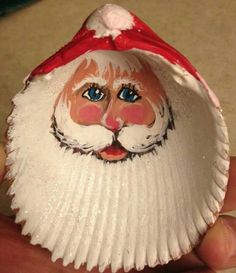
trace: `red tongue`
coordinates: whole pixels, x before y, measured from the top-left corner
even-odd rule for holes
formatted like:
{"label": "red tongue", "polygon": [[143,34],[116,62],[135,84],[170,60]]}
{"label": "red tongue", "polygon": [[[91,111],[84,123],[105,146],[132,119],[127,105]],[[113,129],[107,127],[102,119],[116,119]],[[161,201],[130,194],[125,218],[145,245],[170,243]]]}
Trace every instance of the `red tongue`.
{"label": "red tongue", "polygon": [[124,153],[126,151],[121,147],[119,147],[115,145],[112,145],[108,147],[103,150],[103,152],[106,152],[106,154],[113,155],[120,155]]}

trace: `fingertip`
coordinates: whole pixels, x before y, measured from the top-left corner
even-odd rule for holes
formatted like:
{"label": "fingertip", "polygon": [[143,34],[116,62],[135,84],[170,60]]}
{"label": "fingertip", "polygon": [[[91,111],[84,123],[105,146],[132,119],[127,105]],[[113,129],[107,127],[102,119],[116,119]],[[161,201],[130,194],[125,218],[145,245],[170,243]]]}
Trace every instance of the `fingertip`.
{"label": "fingertip", "polygon": [[210,268],[217,269],[224,269],[236,266],[236,219],[232,217],[228,216],[221,216],[217,221],[213,227],[208,231],[206,235],[203,239],[202,242],[196,251],[201,260],[207,264]]}

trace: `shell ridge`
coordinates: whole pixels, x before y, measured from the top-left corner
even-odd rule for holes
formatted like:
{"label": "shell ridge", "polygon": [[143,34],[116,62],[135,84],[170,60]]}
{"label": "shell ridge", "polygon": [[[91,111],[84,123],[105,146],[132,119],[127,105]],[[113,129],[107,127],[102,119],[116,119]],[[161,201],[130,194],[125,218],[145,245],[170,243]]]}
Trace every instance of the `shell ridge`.
{"label": "shell ridge", "polygon": [[[173,213],[173,207],[175,212],[177,207],[173,206],[173,205],[172,198],[167,198],[166,196],[166,202],[165,200],[167,215],[168,213],[166,225],[169,230],[167,241],[166,240],[168,255],[164,258],[166,258],[165,263],[169,262],[174,256],[173,251],[174,251],[179,247],[178,245],[178,241],[173,232],[173,228],[169,229],[169,226],[168,227],[167,223],[172,226],[173,225],[174,227],[176,223],[175,220],[175,215],[177,215]],[[174,182],[176,179],[173,174],[173,168],[168,168],[167,164],[162,163],[162,167],[164,170],[165,174],[164,175],[165,187],[164,191],[167,196],[167,192],[173,197],[174,197],[173,192]],[[172,164],[172,160],[170,154],[171,154],[169,145],[166,143],[166,152],[168,156],[168,161],[171,166]],[[172,213],[172,218],[171,216]]]}
{"label": "shell ridge", "polygon": [[115,272],[122,267],[123,263],[122,256],[122,247],[124,244],[124,236],[120,235],[123,233],[124,234],[127,227],[127,222],[128,206],[127,206],[129,198],[128,192],[126,186],[127,188],[128,180],[128,169],[127,165],[126,165],[123,171],[123,180],[121,186],[121,190],[119,196],[119,208],[117,216],[118,214],[118,219],[122,219],[121,220],[118,224],[117,220],[115,231],[116,236],[116,240],[113,241],[113,243],[111,251],[111,272]]}
{"label": "shell ridge", "polygon": [[108,230],[112,231],[110,233],[106,233],[106,236],[103,236],[102,246],[103,244],[103,246],[100,251],[99,258],[99,272],[103,272],[111,261],[111,249],[115,239],[114,237],[115,235],[115,231],[117,223],[118,216],[118,205],[120,197],[121,185],[121,176],[120,178],[121,170],[121,164],[119,164],[116,169],[116,173],[115,174],[118,179],[119,183],[115,192],[117,194],[116,198],[113,198],[117,201],[114,209],[111,204],[114,204],[114,200],[110,199],[108,209],[108,215],[112,215],[112,211],[115,211],[114,215],[114,219],[110,224],[109,220],[112,218],[108,219],[107,220],[107,224]]}
{"label": "shell ridge", "polygon": [[[140,199],[138,203],[138,211],[140,215],[141,219],[139,219],[139,221],[137,229],[137,233],[136,238],[137,236],[136,251],[135,262],[137,271],[138,270],[142,270],[148,263],[148,249],[149,235],[150,231],[149,229],[150,221],[153,221],[153,219],[149,219],[154,216],[149,217],[147,216],[151,214],[147,212],[150,210],[149,206],[149,202],[148,189],[150,186],[150,179],[147,179],[148,176],[147,167],[148,166],[142,167],[142,162],[138,167],[143,168],[143,170],[142,174],[138,180],[139,184],[140,184],[138,189],[139,193]],[[146,162],[147,160],[150,155],[146,155]],[[153,179],[154,177],[150,178]]]}
{"label": "shell ridge", "polygon": [[[174,206],[174,213],[175,217],[173,219],[174,222],[177,221],[177,226],[180,227],[181,225],[181,230],[177,231],[179,232],[179,236],[175,235],[172,235],[172,240],[169,236],[168,242],[169,242],[168,246],[170,255],[171,255],[171,258],[175,260],[176,258],[182,256],[180,255],[181,251],[184,252],[190,248],[191,242],[190,235],[189,237],[188,231],[185,224],[184,223],[183,218],[187,216],[182,213],[179,215],[178,213],[177,206]],[[180,169],[177,167],[176,160],[174,160],[170,156],[170,165],[174,166],[173,167],[169,172],[170,174],[170,178],[171,184],[169,188],[172,196],[174,196],[175,200],[175,204],[178,204],[178,206],[182,205],[181,201],[187,198],[190,200],[189,196],[186,196],[186,195],[183,190],[183,187],[189,187],[187,180],[183,178],[183,175],[185,176],[185,174],[183,174],[182,175],[182,179],[180,177]],[[185,246],[181,245],[180,235],[181,237],[182,235],[182,229],[184,229],[186,234],[184,240]],[[180,149],[178,143],[177,138],[173,140],[175,143],[174,147],[178,153],[176,154],[180,154]],[[170,155],[171,153],[171,146],[170,148],[167,142],[167,151]],[[178,184],[176,182],[180,181],[182,180],[182,183],[184,183],[182,187]],[[176,200],[177,193],[179,194],[180,200]],[[173,173],[175,168],[176,171],[175,174]],[[171,233],[173,233],[174,232],[172,228]],[[186,239],[188,240],[186,243]]]}
{"label": "shell ridge", "polygon": [[138,215],[134,213],[138,212],[137,208],[138,206],[138,201],[142,198],[138,199],[137,183],[141,183],[140,182],[134,170],[134,169],[139,161],[138,157],[136,160],[133,160],[129,162],[130,167],[129,168],[129,176],[134,178],[133,179],[129,179],[128,185],[129,195],[129,200],[132,200],[132,202],[129,202],[128,218],[128,222],[127,224],[128,228],[126,231],[126,237],[125,241],[123,257],[124,267],[124,271],[127,272],[132,268],[134,267],[135,247],[136,246],[137,226]]}
{"label": "shell ridge", "polygon": [[91,239],[87,254],[86,261],[87,259],[87,265],[86,269],[89,271],[93,269],[98,263],[98,259],[102,242],[101,235],[102,237],[105,230],[107,232],[105,227],[108,215],[108,204],[109,200],[108,200],[107,196],[109,196],[111,192],[111,186],[109,185],[109,181],[111,177],[111,172],[106,174],[107,176],[104,180],[103,178],[104,168],[103,168],[101,173],[100,178],[102,185],[102,187],[100,193],[98,210],[97,214],[98,214],[95,222],[93,232],[91,235]]}
{"label": "shell ridge", "polygon": [[[79,219],[79,211],[78,209],[81,205],[82,200],[86,190],[86,183],[84,183],[85,179],[85,174],[83,170],[86,165],[89,161],[89,157],[86,156],[84,160],[81,160],[81,172],[77,182],[75,191],[73,195],[71,204],[75,204],[75,206],[71,208],[73,210],[77,209],[74,212],[74,219],[72,228],[70,232],[70,235],[65,247],[66,253],[68,253],[63,262],[65,264],[67,264],[74,261],[76,253],[77,247],[77,239],[75,240],[75,236],[74,238],[76,232]],[[76,243],[76,246],[72,243],[74,239]],[[80,187],[80,191],[76,190]]]}
{"label": "shell ridge", "polygon": [[93,242],[92,238],[93,238],[94,231],[99,217],[98,210],[100,210],[101,195],[102,191],[106,185],[107,184],[102,181],[102,176],[103,168],[100,168],[100,166],[95,166],[97,162],[92,158],[91,157],[91,162],[92,162],[96,163],[92,166],[94,166],[98,174],[99,179],[96,180],[94,172],[93,172],[89,179],[96,181],[96,186],[95,188],[93,185],[93,190],[92,190],[90,195],[88,198],[89,202],[88,200],[89,205],[87,214],[85,218],[85,223],[79,244],[78,243],[77,255],[76,253],[77,257],[76,260],[78,264],[83,264],[87,262],[87,268],[88,266],[88,262],[87,258],[89,249],[91,245]]}
{"label": "shell ridge", "polygon": [[[91,176],[84,177],[88,180],[83,181],[83,183],[86,183],[85,191],[84,192],[82,198],[80,202],[80,206],[83,208],[78,211],[78,216],[79,222],[78,220],[78,225],[74,231],[78,234],[76,234],[76,238],[77,246],[75,252],[75,268],[77,269],[84,263],[82,260],[82,255],[84,255],[83,249],[82,251],[81,248],[84,239],[82,234],[86,234],[87,230],[86,229],[86,223],[87,223],[91,205],[89,201],[90,200],[93,193],[92,187],[95,188],[94,186],[95,180],[94,174]],[[86,167],[82,170],[86,173],[86,168],[88,168],[88,166],[92,166],[91,162],[93,158],[89,156],[88,159],[88,163]],[[78,255],[81,254],[81,256]]]}
{"label": "shell ridge", "polygon": [[[167,250],[166,237],[165,239],[166,234],[163,234],[162,236],[160,226],[163,225],[163,229],[167,228],[166,227],[166,223],[165,221],[166,219],[163,214],[163,210],[166,211],[166,203],[162,201],[165,196],[165,195],[162,188],[159,185],[157,193],[158,206],[159,210],[159,214],[157,220],[157,233],[158,231],[157,238],[157,244],[160,244],[156,246],[157,248],[157,255],[158,263],[165,263],[165,258],[163,258],[163,254],[164,256],[166,252],[167,254]],[[155,173],[157,178],[158,176],[158,180],[159,184],[163,185],[165,184],[164,173],[164,166],[162,166],[162,160],[161,160],[160,160],[160,164],[161,168],[159,169],[155,168]],[[161,155],[159,151],[160,158],[161,159]],[[162,251],[159,250],[161,249]]]}
{"label": "shell ridge", "polygon": [[[73,177],[73,171],[75,167],[76,169],[77,162],[75,159],[72,165],[69,172],[70,174],[69,178],[66,183],[67,187],[66,200],[70,200],[70,202],[63,204],[64,200],[62,198],[62,212],[64,209],[64,220],[61,224],[61,228],[59,230],[58,228],[58,233],[56,241],[53,252],[54,252],[54,257],[62,258],[64,253],[65,253],[66,245],[64,242],[67,231],[70,225],[71,218],[74,219],[73,212],[71,216],[71,209],[72,197],[76,187],[78,183],[78,181]],[[70,214],[70,220],[67,219]],[[66,259],[63,259],[63,266],[64,264],[64,260]]]}
{"label": "shell ridge", "polygon": [[[50,214],[51,216],[51,220],[50,224],[46,225],[46,227],[44,227],[44,238],[41,238],[42,242],[42,246],[47,248],[53,251],[52,258],[53,262],[54,261],[59,257],[55,258],[54,249],[58,235],[58,231],[59,225],[57,224],[58,218],[61,214],[61,210],[63,209],[63,203],[61,202],[62,203],[54,204],[55,206],[52,210]],[[63,183],[62,189],[60,196],[60,200],[64,200],[65,197],[67,193],[68,183]],[[65,154],[64,157],[65,159]],[[52,197],[53,199],[53,194]]]}

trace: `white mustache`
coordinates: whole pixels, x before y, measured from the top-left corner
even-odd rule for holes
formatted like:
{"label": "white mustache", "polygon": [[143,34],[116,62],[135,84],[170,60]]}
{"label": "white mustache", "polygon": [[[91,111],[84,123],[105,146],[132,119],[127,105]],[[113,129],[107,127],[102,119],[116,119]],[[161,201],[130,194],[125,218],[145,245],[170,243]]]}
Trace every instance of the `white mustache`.
{"label": "white mustache", "polygon": [[54,113],[56,123],[55,134],[60,141],[72,148],[77,148],[86,153],[103,150],[105,148],[111,146],[114,141],[118,141],[128,152],[136,153],[145,152],[152,149],[158,141],[161,141],[167,129],[170,117],[169,108],[165,100],[163,98],[159,107],[150,102],[153,108],[155,115],[155,119],[154,124],[150,127],[143,125],[133,125],[125,126],[116,134],[110,130],[101,125],[81,125],[76,123],[71,119],[70,112],[70,103],[68,107],[66,103],[60,99]]}
{"label": "white mustache", "polygon": [[[57,106],[54,114],[56,121],[58,130],[63,133],[63,136],[66,141],[67,145],[73,148],[78,148],[83,151],[87,153],[93,151],[97,151],[105,148],[106,147],[111,145],[113,141],[114,135],[112,131],[108,130],[104,127],[99,125],[91,125],[87,126],[78,124],[74,122],[71,118],[70,113],[70,105],[68,106],[60,99]],[[57,136],[62,140],[62,136],[57,132]]]}
{"label": "white mustache", "polygon": [[149,101],[153,108],[155,115],[155,121],[151,127],[144,125],[133,125],[126,127],[122,128],[117,139],[125,149],[131,152],[136,153],[145,152],[152,149],[156,143],[162,140],[165,134],[168,127],[169,121],[171,119],[167,102],[163,98],[159,107],[158,107]]}

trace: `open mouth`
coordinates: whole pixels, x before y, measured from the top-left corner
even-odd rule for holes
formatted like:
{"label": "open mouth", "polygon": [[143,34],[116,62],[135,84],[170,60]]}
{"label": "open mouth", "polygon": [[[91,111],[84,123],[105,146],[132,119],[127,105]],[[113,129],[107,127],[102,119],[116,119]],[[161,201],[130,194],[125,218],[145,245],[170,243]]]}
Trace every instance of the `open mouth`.
{"label": "open mouth", "polygon": [[111,146],[107,147],[100,152],[105,152],[110,155],[120,155],[124,153],[125,152],[127,152],[121,145],[118,141],[114,141],[116,142],[113,142]]}
{"label": "open mouth", "polygon": [[106,160],[113,161],[115,161],[123,159],[127,156],[128,152],[125,148],[121,146],[121,145],[118,141],[114,141],[109,147],[107,147],[99,152],[98,152],[101,157]]}

